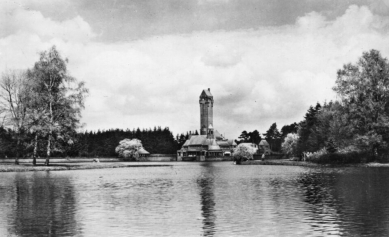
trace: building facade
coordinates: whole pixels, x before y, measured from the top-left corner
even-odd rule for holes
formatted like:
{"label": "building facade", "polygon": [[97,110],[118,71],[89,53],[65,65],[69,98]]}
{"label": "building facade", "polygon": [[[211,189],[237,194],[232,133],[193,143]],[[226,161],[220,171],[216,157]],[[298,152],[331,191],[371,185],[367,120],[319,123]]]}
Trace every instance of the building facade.
{"label": "building facade", "polygon": [[228,139],[224,138],[218,131],[214,129],[213,118],[213,107],[214,103],[213,96],[210,91],[210,89],[206,90],[203,90],[201,94],[199,99],[200,109],[200,135],[192,135],[184,144],[181,149],[177,151],[177,160],[194,160],[203,161],[214,158],[227,156],[231,156],[236,145],[235,141]]}

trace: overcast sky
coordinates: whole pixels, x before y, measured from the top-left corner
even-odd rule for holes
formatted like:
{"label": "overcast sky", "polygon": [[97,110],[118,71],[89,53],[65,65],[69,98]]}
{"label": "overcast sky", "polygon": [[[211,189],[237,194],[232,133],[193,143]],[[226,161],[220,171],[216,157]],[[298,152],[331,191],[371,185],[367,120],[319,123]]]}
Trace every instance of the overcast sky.
{"label": "overcast sky", "polygon": [[38,53],[56,45],[62,56],[69,59],[69,70],[71,75],[86,82],[90,92],[83,115],[86,130],[117,128],[151,128],[155,126],[170,127],[174,134],[199,129],[200,121],[198,98],[203,89],[210,88],[214,98],[214,127],[229,138],[237,138],[243,129],[250,131],[257,129],[263,134],[275,121],[280,129],[285,124],[301,121],[309,106],[336,98],[332,91],[336,78],[336,71],[348,62],[354,62],[366,51],[374,48],[380,51],[384,57],[389,57],[389,0],[222,0],[118,0],[114,1],[100,0],[29,0],[2,0],[0,4],[0,70],[30,68],[38,58]]}

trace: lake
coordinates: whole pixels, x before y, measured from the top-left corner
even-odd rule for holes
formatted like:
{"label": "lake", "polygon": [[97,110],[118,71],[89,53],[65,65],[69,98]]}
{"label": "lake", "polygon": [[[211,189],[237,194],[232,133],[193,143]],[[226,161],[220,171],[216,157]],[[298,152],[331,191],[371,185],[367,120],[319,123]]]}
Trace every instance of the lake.
{"label": "lake", "polygon": [[389,236],[389,168],[316,168],[285,166],[236,166],[229,162],[200,163],[192,162],[171,162],[172,167],[143,167],[108,169],[46,172],[0,173],[0,236],[321,236],[325,235],[344,236]]}

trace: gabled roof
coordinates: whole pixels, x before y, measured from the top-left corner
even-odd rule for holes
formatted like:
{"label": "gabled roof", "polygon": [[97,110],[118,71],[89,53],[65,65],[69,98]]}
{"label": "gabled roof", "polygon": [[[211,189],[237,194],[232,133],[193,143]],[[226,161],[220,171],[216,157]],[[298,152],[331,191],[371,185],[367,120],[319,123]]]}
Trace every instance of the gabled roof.
{"label": "gabled roof", "polygon": [[189,142],[189,138],[188,141],[187,139],[183,145],[183,147],[186,146],[188,146]]}
{"label": "gabled roof", "polygon": [[150,153],[146,151],[142,146],[138,151],[139,154],[150,154]]}
{"label": "gabled roof", "polygon": [[208,90],[206,89],[204,89],[201,94],[200,97],[213,97],[213,95],[211,93],[209,89]]}
{"label": "gabled roof", "polygon": [[188,139],[185,143],[185,145],[203,145],[203,144],[207,137],[206,135],[193,135],[195,136],[191,136],[190,139]]}
{"label": "gabled roof", "polygon": [[230,146],[230,145],[227,140],[223,140],[225,141],[219,141],[217,142],[219,146]]}
{"label": "gabled roof", "polygon": [[222,146],[227,146],[236,145],[235,141],[232,139],[227,140],[217,141],[218,144]]}
{"label": "gabled roof", "polygon": [[269,146],[269,143],[265,140],[261,140],[261,143],[260,141],[259,146]]}

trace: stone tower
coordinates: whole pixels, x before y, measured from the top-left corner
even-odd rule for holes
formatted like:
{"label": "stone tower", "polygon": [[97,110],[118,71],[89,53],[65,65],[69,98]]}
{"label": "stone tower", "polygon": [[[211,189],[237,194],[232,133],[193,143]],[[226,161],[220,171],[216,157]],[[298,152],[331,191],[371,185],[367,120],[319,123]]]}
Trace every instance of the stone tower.
{"label": "stone tower", "polygon": [[200,96],[200,101],[199,99],[200,107],[200,135],[211,135],[213,138],[213,104],[214,100],[209,88],[207,89],[209,90],[203,90]]}

